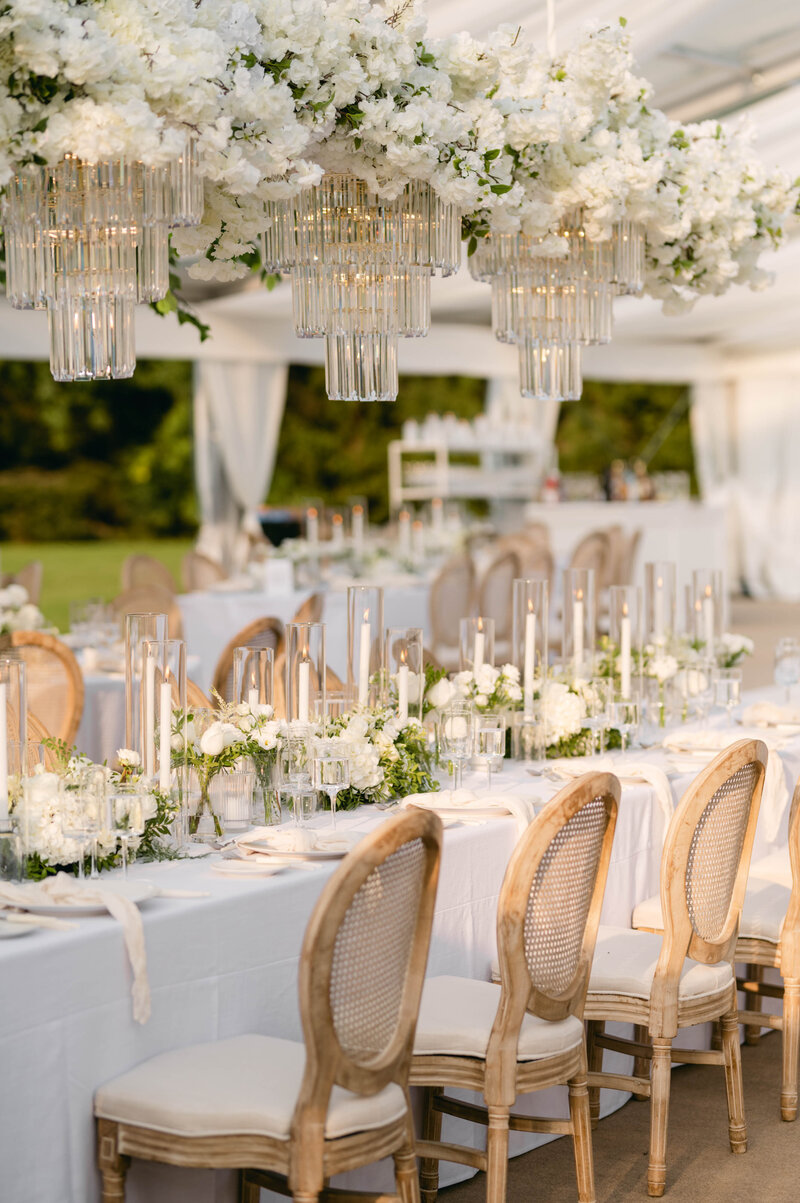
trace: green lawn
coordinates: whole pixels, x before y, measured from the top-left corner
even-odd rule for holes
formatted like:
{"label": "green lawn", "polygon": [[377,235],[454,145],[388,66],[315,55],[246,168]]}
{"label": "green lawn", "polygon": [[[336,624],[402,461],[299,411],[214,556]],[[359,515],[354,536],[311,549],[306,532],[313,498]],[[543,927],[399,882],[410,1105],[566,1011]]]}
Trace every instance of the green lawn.
{"label": "green lawn", "polygon": [[43,562],[43,587],[39,605],[49,622],[63,631],[68,628],[69,601],[95,597],[111,600],[120,590],[120,571],[123,560],[132,553],[145,553],[157,557],[171,570],[180,588],[180,565],[182,556],[194,545],[191,539],[146,540],[15,544],[7,543],[0,545],[0,560],[3,572],[14,572],[34,558]]}

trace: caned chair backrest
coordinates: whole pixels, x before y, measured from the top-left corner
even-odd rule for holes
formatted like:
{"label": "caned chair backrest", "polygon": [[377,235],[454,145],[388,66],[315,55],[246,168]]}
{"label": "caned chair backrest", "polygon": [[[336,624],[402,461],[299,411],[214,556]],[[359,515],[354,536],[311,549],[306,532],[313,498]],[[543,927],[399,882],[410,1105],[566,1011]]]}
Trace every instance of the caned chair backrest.
{"label": "caned chair backrest", "polygon": [[794,790],[789,818],[788,839],[792,879],[790,900],[781,935],[781,970],[784,978],[800,978],[800,780]]}
{"label": "caned chair backrest", "polygon": [[438,875],[442,833],[441,821],[432,813],[412,808],[382,825],[359,843],[324,887],[306,928],[299,968],[299,1002],[306,1053],[305,1074],[294,1115],[293,1130],[300,1136],[310,1113],[324,1116],[332,1084],[369,1097],[393,1081],[405,1086],[426,965]]}
{"label": "caned chair backrest", "polygon": [[26,665],[26,687],[28,708],[52,736],[64,740],[70,747],[74,743],[83,711],[84,699],[84,682],[78,662],[71,650],[55,636],[36,631],[15,631],[11,637],[12,645]]}
{"label": "caned chair backrest", "polygon": [[527,530],[512,535],[501,537],[496,544],[497,553],[515,551],[520,561],[520,575],[525,578],[542,577],[552,580],[554,565],[554,561],[546,528],[544,528],[544,537],[535,533],[529,535]]}
{"label": "caned chair backrest", "polygon": [[497,642],[508,641],[511,637],[513,610],[513,580],[521,576],[521,561],[516,551],[508,550],[496,557],[487,567],[480,584],[478,604],[479,614],[495,619],[495,638]]}
{"label": "caned chair backrest", "polygon": [[[42,722],[30,710],[27,715],[28,768],[29,773],[33,773],[39,761],[38,747],[48,740],[53,737]],[[51,748],[44,748],[44,765],[49,770],[53,770],[56,763],[56,754]]]}
{"label": "caned chair backrest", "polygon": [[441,663],[432,651],[426,647],[423,647],[422,658],[424,668],[430,667],[435,670],[439,670],[443,667]]}
{"label": "caned chair backrest", "polygon": [[234,650],[238,647],[248,647],[252,649],[271,648],[274,654],[276,678],[278,657],[284,647],[284,627],[282,621],[275,617],[264,617],[255,620],[238,632],[228,643],[219,657],[214,673],[213,687],[225,701],[231,701],[233,689],[233,662]]}
{"label": "caned chair backrest", "polygon": [[187,677],[187,705],[190,710],[201,709],[214,709],[213,704],[201,688],[192,680]]}
{"label": "caned chair backrest", "polygon": [[314,592],[303,602],[294,615],[291,621],[296,624],[299,623],[320,622],[322,618],[324,606],[324,594],[321,592]]}
{"label": "caned chair backrest", "polygon": [[585,536],[574,549],[569,566],[572,569],[582,568],[593,569],[595,573],[595,588],[596,596],[608,586],[612,559],[611,541],[605,531],[595,531]]}
{"label": "caned chair backrest", "polygon": [[181,568],[182,582],[185,591],[189,592],[206,589],[222,580],[226,579],[227,574],[220,564],[205,555],[191,550],[183,556]]}
{"label": "caned chair backrest", "polygon": [[440,646],[451,647],[458,645],[460,618],[471,615],[475,602],[475,571],[471,557],[460,555],[451,558],[441,568],[431,587],[430,602],[431,633],[434,649]]}
{"label": "caned chair backrest", "polygon": [[160,586],[154,585],[139,586],[121,592],[111,603],[114,614],[121,620],[125,615],[154,613],[167,615],[168,636],[172,639],[179,639],[183,637],[183,625],[182,614],[175,596]]}
{"label": "caned chair backrest", "polygon": [[18,584],[26,589],[29,602],[35,605],[39,605],[43,575],[43,565],[41,561],[35,560],[26,564],[15,573],[0,574],[0,585],[5,586],[12,584]]}
{"label": "caned chair backrest", "polygon": [[487,1054],[515,1063],[519,1029],[527,1011],[551,1021],[582,1014],[603,899],[620,794],[619,780],[610,773],[587,773],[560,790],[528,827],[509,860],[498,903],[497,934],[502,993]]}
{"label": "caned chair backrest", "polygon": [[669,1022],[676,1015],[678,986],[684,957],[711,964],[733,958],[768,756],[766,745],[758,740],[741,740],[724,750],[696,777],[675,809],[667,832],[661,862],[661,898],[664,921],[664,938],[651,996],[652,1014],[661,1012]]}
{"label": "caned chair backrest", "polygon": [[123,562],[121,570],[121,589],[125,591],[142,586],[146,587],[154,585],[163,589],[174,596],[178,591],[174,577],[167,567],[154,557],[146,554],[131,554]]}

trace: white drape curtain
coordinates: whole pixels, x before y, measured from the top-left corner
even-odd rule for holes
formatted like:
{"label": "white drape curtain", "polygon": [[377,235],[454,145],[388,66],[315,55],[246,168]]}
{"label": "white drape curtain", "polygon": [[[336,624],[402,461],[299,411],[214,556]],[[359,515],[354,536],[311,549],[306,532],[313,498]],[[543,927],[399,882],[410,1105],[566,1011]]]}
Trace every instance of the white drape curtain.
{"label": "white drape curtain", "polygon": [[285,405],[288,365],[280,365],[207,360],[196,363],[194,402],[195,472],[201,519],[198,549],[223,563],[226,568],[232,567],[237,532],[256,533],[260,531],[257,510],[267,494],[273,473],[281,423]]}

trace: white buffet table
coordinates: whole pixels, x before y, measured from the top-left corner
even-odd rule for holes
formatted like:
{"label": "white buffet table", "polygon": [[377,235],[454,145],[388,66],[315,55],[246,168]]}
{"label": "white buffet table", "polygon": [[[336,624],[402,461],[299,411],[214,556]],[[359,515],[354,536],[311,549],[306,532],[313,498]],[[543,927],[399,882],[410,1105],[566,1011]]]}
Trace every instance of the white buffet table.
{"label": "white buffet table", "polygon": [[[187,1044],[250,1032],[299,1037],[295,976],[303,929],[330,867],[288,871],[267,880],[231,880],[214,874],[207,859],[143,866],[131,870],[165,887],[208,890],[209,899],[154,900],[142,907],[153,1008],[149,1022],[141,1027],[132,1020],[129,972],[119,926],[109,917],[84,918],[69,932],[42,931],[0,945],[0,1198],[6,1203],[96,1203],[100,1194],[94,1163],[93,1092],[99,1084],[157,1053]],[[498,891],[516,836],[515,820],[505,817],[447,829],[429,964],[430,974],[450,973],[486,979],[495,950],[495,915]],[[650,785],[626,784],[623,789],[602,920],[626,926],[636,903],[656,892],[665,819]],[[135,1163],[129,1176],[128,1203],[233,1203],[233,1176]],[[497,786],[545,800],[559,787],[553,782],[529,776],[522,765],[507,764]],[[780,751],[788,781],[800,770],[799,737]],[[365,808],[339,820],[367,830],[384,818],[374,808]],[[775,845],[758,838],[756,857],[785,842],[786,814]],[[514,1134],[512,1153],[543,1139]],[[445,1168],[443,1184],[465,1174],[458,1166]],[[673,793],[678,797],[690,778],[673,778]],[[534,1107],[540,1115],[546,1104],[537,1096]],[[624,1096],[613,1094],[611,1106],[619,1106]]]}

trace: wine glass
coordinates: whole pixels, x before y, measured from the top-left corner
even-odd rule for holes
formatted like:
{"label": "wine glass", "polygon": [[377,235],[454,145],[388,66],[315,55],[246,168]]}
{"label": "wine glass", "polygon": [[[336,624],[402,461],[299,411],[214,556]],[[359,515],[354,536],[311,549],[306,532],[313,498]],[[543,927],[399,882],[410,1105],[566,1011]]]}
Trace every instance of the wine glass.
{"label": "wine glass", "polygon": [[307,807],[301,802],[301,795],[313,792],[311,777],[313,758],[309,754],[309,728],[304,724],[292,723],[280,747],[280,753],[278,761],[278,793],[290,796],[295,826],[300,825]]}
{"label": "wine glass", "polygon": [[336,827],[336,800],[339,793],[350,786],[350,759],[342,752],[341,741],[329,741],[322,743],[313,761],[313,783],[316,790],[325,793],[329,798],[331,810],[332,827]]}
{"label": "wine glass", "polygon": [[637,729],[639,725],[639,700],[612,700],[609,705],[608,718],[609,728],[620,730],[622,752],[630,745],[630,737]]}
{"label": "wine glass", "polygon": [[462,781],[462,765],[473,755],[473,715],[469,706],[462,703],[454,703],[444,712],[440,724],[440,750],[445,759],[453,763],[453,791],[460,789]]}
{"label": "wine glass", "polygon": [[142,790],[138,783],[124,782],[126,783],[110,783],[108,788],[106,813],[110,831],[114,832],[119,840],[122,848],[122,857],[123,877],[128,878],[129,844],[131,839],[141,836],[144,831],[144,814]]}
{"label": "wine glass", "polygon": [[729,724],[732,724],[732,716],[734,708],[740,703],[741,694],[742,670],[737,668],[720,668],[715,671],[713,680],[714,698],[716,704],[726,710]]}
{"label": "wine glass", "polygon": [[475,723],[475,753],[478,757],[486,762],[488,777],[487,789],[491,790],[493,766],[501,764],[505,756],[506,744],[506,723],[502,714],[491,712],[485,712],[477,716]]}
{"label": "wine glass", "polygon": [[791,700],[791,687],[800,681],[800,640],[794,637],[788,636],[779,639],[775,646],[774,659],[774,679],[776,685],[785,687],[787,705]]}

